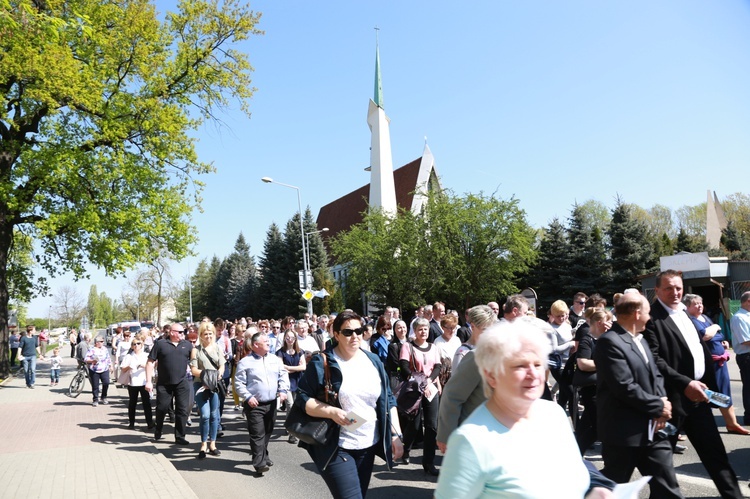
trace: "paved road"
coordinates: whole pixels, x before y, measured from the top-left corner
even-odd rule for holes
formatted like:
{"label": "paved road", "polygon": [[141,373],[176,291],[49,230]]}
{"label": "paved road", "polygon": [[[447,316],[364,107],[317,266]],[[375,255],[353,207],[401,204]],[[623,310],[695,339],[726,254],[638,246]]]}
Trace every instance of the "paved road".
{"label": "paved road", "polygon": [[[197,425],[190,428],[188,439],[194,444],[189,447],[174,446],[166,426],[164,441],[154,445],[145,431],[126,429],[126,390],[113,388],[110,395],[111,405],[94,408],[90,406],[90,391],[73,400],[64,394],[73,372],[73,365],[65,366],[59,387],[48,387],[48,363],[40,362],[37,389],[25,389],[23,379],[9,379],[0,389],[0,471],[0,498],[53,497],[94,497],[97,493],[92,487],[92,480],[97,480],[98,493],[106,497],[165,497],[200,498],[229,497],[238,493],[262,494],[267,497],[316,499],[331,497],[306,453],[295,445],[289,444],[283,434],[283,412],[280,416],[269,450],[276,465],[261,478],[249,466],[249,446],[243,418],[228,405],[225,415],[226,437],[218,442],[223,455],[199,461],[196,457],[199,439]],[[383,499],[402,498],[418,499],[432,497],[436,479],[424,474],[421,468],[421,450],[413,450],[412,464],[387,471],[383,463],[377,459],[368,498]],[[687,498],[717,497],[715,490],[691,447],[687,453],[675,456],[675,465],[683,492]],[[725,434],[720,414],[715,411],[731,461],[740,478],[743,491],[750,492],[750,438]],[[732,361],[733,392],[736,404],[741,408],[739,378]],[[137,482],[131,479],[133,470],[147,470]],[[600,467],[595,448],[588,457]],[[45,470],[45,479],[39,479],[39,469]]]}

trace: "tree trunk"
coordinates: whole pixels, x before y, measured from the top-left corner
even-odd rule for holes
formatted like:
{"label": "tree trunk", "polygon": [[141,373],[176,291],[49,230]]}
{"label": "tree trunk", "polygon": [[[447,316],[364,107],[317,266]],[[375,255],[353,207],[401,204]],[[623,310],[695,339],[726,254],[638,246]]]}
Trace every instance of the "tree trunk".
{"label": "tree trunk", "polygon": [[0,377],[7,378],[10,374],[9,351],[8,305],[9,301],[7,268],[10,249],[12,244],[13,232],[13,225],[7,222],[7,214],[0,214]]}

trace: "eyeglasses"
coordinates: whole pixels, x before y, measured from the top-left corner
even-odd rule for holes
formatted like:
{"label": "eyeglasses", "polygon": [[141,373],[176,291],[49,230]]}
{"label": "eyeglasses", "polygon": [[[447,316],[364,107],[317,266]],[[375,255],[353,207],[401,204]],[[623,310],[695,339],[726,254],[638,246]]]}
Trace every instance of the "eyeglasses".
{"label": "eyeglasses", "polygon": [[181,333],[179,334],[184,334],[184,330],[169,330],[172,332]]}
{"label": "eyeglasses", "polygon": [[144,343],[140,342],[133,342],[134,347],[135,346],[141,345]]}
{"label": "eyeglasses", "polygon": [[586,302],[584,301],[580,301],[576,302],[576,303],[584,305]]}
{"label": "eyeglasses", "polygon": [[340,334],[341,334],[346,337],[350,337],[354,334],[356,334],[360,336],[362,336],[366,330],[366,327],[359,327],[361,328],[353,329],[344,329],[340,330]]}

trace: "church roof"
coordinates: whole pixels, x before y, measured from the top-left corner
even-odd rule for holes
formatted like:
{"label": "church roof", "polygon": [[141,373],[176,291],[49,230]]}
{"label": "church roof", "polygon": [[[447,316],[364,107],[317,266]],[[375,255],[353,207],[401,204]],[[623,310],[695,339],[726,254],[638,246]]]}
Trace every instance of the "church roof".
{"label": "church roof", "polygon": [[[363,221],[363,213],[367,210],[369,198],[369,183],[324,206],[320,209],[317,219],[318,230],[326,227],[330,230],[320,233],[324,241],[346,231],[352,226]],[[397,205],[399,209],[411,209],[415,192],[417,188],[417,181],[422,159],[421,157],[393,171]]]}

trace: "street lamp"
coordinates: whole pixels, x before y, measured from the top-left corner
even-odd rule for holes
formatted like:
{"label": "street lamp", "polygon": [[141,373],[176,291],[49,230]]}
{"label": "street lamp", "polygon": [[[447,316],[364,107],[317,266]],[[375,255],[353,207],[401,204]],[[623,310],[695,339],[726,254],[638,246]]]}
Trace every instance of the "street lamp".
{"label": "street lamp", "polygon": [[329,230],[328,226],[319,230],[308,232],[305,234],[306,238],[307,250],[307,268],[311,270],[310,254],[311,252],[310,247],[311,249],[309,238],[309,236],[315,234],[329,231]]}
{"label": "street lamp", "polygon": [[[272,183],[296,190],[297,191],[299,215],[300,219],[300,229],[302,245],[303,273],[303,286],[307,292],[311,287],[312,283],[308,283],[308,277],[309,269],[307,257],[307,250],[302,208],[301,199],[300,188],[296,186],[291,185],[275,181],[269,177],[263,177],[261,180],[265,183]],[[307,311],[311,317],[313,313],[311,300],[307,300]]]}

